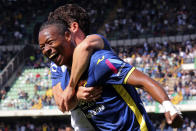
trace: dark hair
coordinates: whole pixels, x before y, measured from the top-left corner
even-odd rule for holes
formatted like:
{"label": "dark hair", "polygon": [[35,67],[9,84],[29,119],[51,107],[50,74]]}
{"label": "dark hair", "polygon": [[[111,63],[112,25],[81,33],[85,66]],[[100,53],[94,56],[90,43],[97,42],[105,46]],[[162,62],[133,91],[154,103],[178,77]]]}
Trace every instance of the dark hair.
{"label": "dark hair", "polygon": [[69,31],[68,26],[69,25],[65,25],[67,24],[63,22],[65,21],[59,20],[49,20],[51,21],[47,21],[42,24],[39,30],[40,33],[42,30],[51,26],[54,25],[59,29],[59,33],[63,35],[65,35],[63,34],[67,31]]}
{"label": "dark hair", "polygon": [[70,24],[73,22],[77,22],[78,23],[80,28],[83,32],[86,35],[90,34],[89,33],[90,22],[88,14],[86,11],[86,10],[79,6],[75,4],[67,4],[59,7],[49,14],[48,19],[48,21],[55,20],[63,20],[65,24],[66,23],[70,28]]}

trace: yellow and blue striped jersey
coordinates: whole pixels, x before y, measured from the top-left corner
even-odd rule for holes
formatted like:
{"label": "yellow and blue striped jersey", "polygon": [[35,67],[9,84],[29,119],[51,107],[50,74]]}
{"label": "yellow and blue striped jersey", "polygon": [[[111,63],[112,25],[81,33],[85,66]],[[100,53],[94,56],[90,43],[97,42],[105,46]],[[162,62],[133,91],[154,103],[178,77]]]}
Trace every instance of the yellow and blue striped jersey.
{"label": "yellow and blue striped jersey", "polygon": [[147,114],[136,90],[133,86],[126,84],[128,78],[134,70],[136,68],[126,63],[117,57],[113,52],[104,50],[97,51],[92,55],[87,75],[87,83],[84,85],[87,87],[96,86],[98,85],[103,87],[103,92],[101,98],[94,102],[88,102],[84,101],[79,103],[79,106],[87,117],[97,130],[104,130],[125,131],[129,131],[138,130],[145,131],[149,130],[150,131],[155,130]]}
{"label": "yellow and blue striped jersey", "polygon": [[[80,101],[77,108],[81,108],[81,109],[87,118],[95,128],[96,130],[105,131],[105,130],[122,131],[153,131],[154,129],[150,120],[145,110],[141,100],[136,90],[133,86],[127,84],[127,80],[130,75],[134,70],[136,68],[128,64],[123,61],[116,55],[112,51],[106,50],[100,50],[95,52],[91,57],[90,64],[88,69],[83,77],[86,81],[85,87],[99,86],[98,85],[103,87],[103,92],[101,98],[95,101],[90,102],[86,101]],[[53,86],[60,82],[62,89],[65,89],[69,81],[69,70],[65,67],[59,67],[52,63],[51,66],[52,82]],[[108,43],[104,38],[104,43]]]}

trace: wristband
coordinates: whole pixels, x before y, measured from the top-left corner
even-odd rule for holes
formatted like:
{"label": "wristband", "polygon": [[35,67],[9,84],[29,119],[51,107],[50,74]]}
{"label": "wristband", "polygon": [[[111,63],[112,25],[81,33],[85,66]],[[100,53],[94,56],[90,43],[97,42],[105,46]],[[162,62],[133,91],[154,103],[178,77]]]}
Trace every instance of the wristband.
{"label": "wristband", "polygon": [[177,113],[177,114],[181,114],[181,112],[169,101],[164,101],[163,100],[162,105],[165,110],[165,112],[170,112],[171,117],[172,116]]}

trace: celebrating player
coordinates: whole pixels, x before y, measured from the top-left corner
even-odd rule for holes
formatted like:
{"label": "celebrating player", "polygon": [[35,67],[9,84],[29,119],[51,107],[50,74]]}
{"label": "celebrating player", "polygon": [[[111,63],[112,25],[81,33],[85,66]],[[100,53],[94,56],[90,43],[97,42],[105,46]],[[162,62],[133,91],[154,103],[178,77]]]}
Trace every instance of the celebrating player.
{"label": "celebrating player", "polygon": [[[90,24],[89,17],[86,11],[82,8],[74,4],[67,4],[57,8],[54,12],[51,12],[48,18],[48,21],[61,20],[62,20],[67,27],[67,28],[70,32],[76,44],[79,45],[75,50],[74,52],[72,65],[72,69],[73,69],[70,76],[70,80],[65,81],[68,83],[63,95],[62,96],[62,91],[61,87],[56,84],[59,82],[54,79],[53,80],[54,73],[52,73],[52,80],[53,92],[55,100],[60,110],[63,112],[70,109],[69,104],[70,106],[72,102],[72,98],[75,94],[75,88],[78,81],[81,76],[86,69],[88,65],[90,57],[93,51],[99,49],[106,49],[111,50],[110,46],[105,44],[104,44],[103,40],[100,35],[90,35],[87,37],[85,36],[89,34],[89,26]],[[98,98],[100,96],[101,88],[95,88],[91,87],[93,88],[80,88],[80,92],[78,92],[78,97],[82,99],[86,99],[90,100]],[[52,68],[58,68],[56,69],[62,72],[63,67],[60,66],[53,63],[51,65]],[[98,92],[96,93],[98,94],[93,97],[90,96],[90,92]],[[79,44],[81,42],[80,46]]]}
{"label": "celebrating player", "polygon": [[[113,53],[110,51],[102,50],[94,53],[91,59],[90,65],[86,74],[87,78],[86,77],[87,82],[86,86],[92,86],[99,85],[103,86],[103,93],[100,99],[96,101],[91,102],[85,101],[78,103],[77,99],[74,95],[74,98],[70,104],[70,109],[75,108],[78,104],[78,108],[80,108],[96,130],[130,130],[134,129],[143,130],[153,130],[152,125],[147,115],[140,99],[134,87],[132,86],[137,86],[147,91],[154,99],[160,103],[165,107],[167,112],[165,114],[167,122],[175,127],[178,127],[182,125],[182,119],[179,114],[176,108],[170,102],[168,97],[164,91],[159,84],[130,65],[125,63],[121,60]],[[41,28],[39,34],[39,43],[42,50],[43,54],[53,61],[58,65],[66,65],[67,67],[64,73],[60,72],[56,73],[63,76],[61,80],[61,86],[63,89],[67,85],[69,78],[69,70],[71,69],[73,52],[76,45],[82,42],[75,39],[66,26],[63,21],[54,20],[56,21],[50,21],[44,24]],[[54,67],[54,72],[58,71]],[[105,44],[108,42],[104,39]]]}

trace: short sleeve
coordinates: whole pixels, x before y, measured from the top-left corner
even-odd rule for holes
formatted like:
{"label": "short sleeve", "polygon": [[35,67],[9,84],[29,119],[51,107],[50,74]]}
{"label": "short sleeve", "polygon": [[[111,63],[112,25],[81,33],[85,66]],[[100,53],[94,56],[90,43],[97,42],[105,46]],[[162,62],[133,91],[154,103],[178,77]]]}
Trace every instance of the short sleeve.
{"label": "short sleeve", "polygon": [[112,49],[109,43],[105,37],[101,35],[97,34],[99,36],[103,39],[104,43],[104,50],[111,50],[112,52]]}
{"label": "short sleeve", "polygon": [[131,69],[133,71],[135,68],[122,60],[112,52],[110,51],[102,50],[95,52],[95,53],[91,59],[93,61],[94,69],[93,69],[95,80],[100,84],[126,84],[127,76],[127,75],[131,75],[130,74]]}

